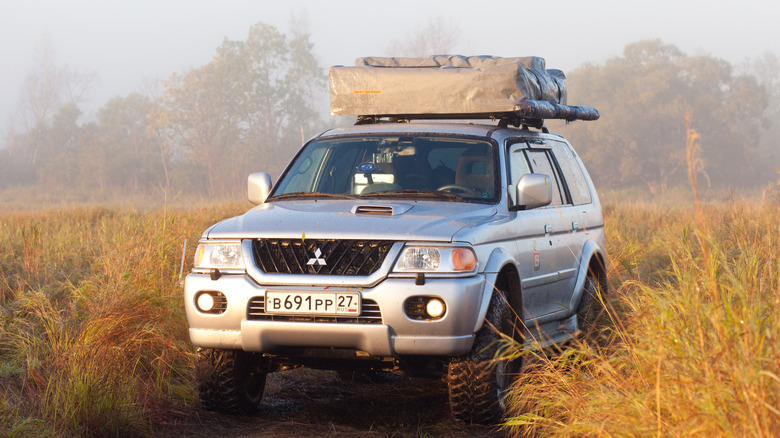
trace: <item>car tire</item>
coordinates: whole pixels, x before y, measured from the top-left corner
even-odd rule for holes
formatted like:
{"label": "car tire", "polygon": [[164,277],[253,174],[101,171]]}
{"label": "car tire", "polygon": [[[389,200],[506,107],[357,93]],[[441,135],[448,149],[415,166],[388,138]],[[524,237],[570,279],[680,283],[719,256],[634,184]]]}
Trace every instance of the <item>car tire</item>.
{"label": "car tire", "polygon": [[578,329],[582,332],[587,333],[591,332],[598,321],[604,313],[603,296],[606,290],[605,281],[602,274],[589,273],[585,281],[582,296],[576,312]]}
{"label": "car tire", "polygon": [[257,410],[261,401],[265,386],[268,368],[265,360],[260,355],[236,350],[229,350],[198,348],[196,352],[196,372],[199,397],[203,408],[210,411],[234,414],[242,414]]}
{"label": "car tire", "polygon": [[514,327],[510,327],[512,319],[512,309],[507,303],[503,292],[497,291],[493,296],[484,325],[477,334],[471,354],[451,360],[448,366],[447,379],[451,412],[456,419],[466,423],[487,424],[494,424],[500,420],[506,411],[505,396],[515,378],[521,369],[522,359],[507,360],[496,358],[502,338],[497,329],[506,334],[512,335]]}

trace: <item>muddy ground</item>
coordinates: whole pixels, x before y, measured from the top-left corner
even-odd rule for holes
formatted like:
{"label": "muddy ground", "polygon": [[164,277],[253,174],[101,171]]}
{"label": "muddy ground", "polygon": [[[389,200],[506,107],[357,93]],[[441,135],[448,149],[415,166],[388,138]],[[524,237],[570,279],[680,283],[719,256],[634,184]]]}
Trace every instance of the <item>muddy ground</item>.
{"label": "muddy ground", "polygon": [[373,383],[359,375],[350,381],[338,376],[335,372],[304,369],[298,369],[269,375],[261,409],[256,414],[245,416],[223,415],[200,411],[184,423],[161,432],[165,436],[218,437],[405,437],[500,437],[505,435],[495,427],[465,425],[454,420],[449,412],[446,383],[438,379],[411,379],[392,376]]}

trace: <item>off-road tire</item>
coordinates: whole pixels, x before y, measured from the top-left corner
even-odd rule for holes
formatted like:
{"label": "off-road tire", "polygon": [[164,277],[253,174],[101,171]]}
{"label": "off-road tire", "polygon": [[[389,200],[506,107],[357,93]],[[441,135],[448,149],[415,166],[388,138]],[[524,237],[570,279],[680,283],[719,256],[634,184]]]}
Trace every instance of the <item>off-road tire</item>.
{"label": "off-road tire", "polygon": [[447,379],[451,412],[456,419],[467,423],[494,424],[502,418],[506,408],[503,401],[504,396],[515,374],[519,372],[522,360],[516,359],[510,362],[496,360],[496,355],[501,337],[497,330],[512,335],[512,310],[501,291],[495,291],[483,326],[477,334],[471,353],[463,357],[456,358],[449,362]]}
{"label": "off-road tire", "polygon": [[196,371],[199,397],[203,408],[210,411],[234,414],[242,414],[254,411],[258,408],[264,391],[268,368],[260,355],[242,351],[198,348],[196,354]]}
{"label": "off-road tire", "polygon": [[595,273],[589,273],[585,281],[583,293],[576,312],[578,329],[582,332],[586,334],[591,332],[598,321],[604,314],[603,295],[606,291],[606,284],[603,275]]}

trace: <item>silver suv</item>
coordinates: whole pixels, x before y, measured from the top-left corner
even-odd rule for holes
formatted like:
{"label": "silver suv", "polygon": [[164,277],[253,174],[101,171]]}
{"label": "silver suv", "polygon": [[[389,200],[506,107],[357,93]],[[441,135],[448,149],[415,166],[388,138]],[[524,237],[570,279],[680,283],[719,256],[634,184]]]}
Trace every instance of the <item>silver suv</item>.
{"label": "silver suv", "polygon": [[184,296],[190,336],[197,349],[197,374],[201,403],[208,409],[235,413],[258,408],[268,373],[301,366],[371,373],[386,372],[415,376],[447,376],[453,416],[466,422],[489,423],[500,418],[504,410],[503,395],[522,361],[501,359],[497,353],[503,343],[515,341],[526,348],[540,348],[572,338],[588,321],[605,275],[603,216],[596,191],[578,156],[563,137],[527,127],[464,123],[393,123],[364,118],[356,126],[324,132],[306,143],[274,186],[267,172],[249,175],[248,197],[256,206],[243,215],[223,221],[205,230],[196,253],[194,270],[186,278]]}

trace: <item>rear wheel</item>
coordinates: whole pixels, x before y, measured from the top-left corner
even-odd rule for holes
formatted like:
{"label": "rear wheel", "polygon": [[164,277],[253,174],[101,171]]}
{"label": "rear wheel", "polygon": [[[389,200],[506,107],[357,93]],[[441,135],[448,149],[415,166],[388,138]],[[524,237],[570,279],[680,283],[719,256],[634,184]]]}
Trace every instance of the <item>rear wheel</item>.
{"label": "rear wheel", "polygon": [[596,272],[590,272],[586,278],[583,293],[577,309],[577,319],[578,329],[586,333],[591,332],[598,321],[605,313],[603,302],[604,297],[602,296],[606,291],[606,283],[604,275]]}
{"label": "rear wheel", "polygon": [[511,323],[514,319],[511,308],[507,303],[503,292],[497,291],[494,295],[483,326],[477,334],[471,353],[464,357],[453,359],[448,365],[448,383],[450,407],[454,417],[467,423],[492,424],[500,420],[506,411],[505,396],[516,376],[521,371],[522,359],[507,360],[496,357],[502,339],[498,331],[511,336],[514,328]]}
{"label": "rear wheel", "polygon": [[235,350],[227,350],[198,348],[196,355],[196,371],[199,396],[202,405],[206,410],[236,414],[251,412],[257,409],[261,401],[268,372],[268,361],[258,354]]}

